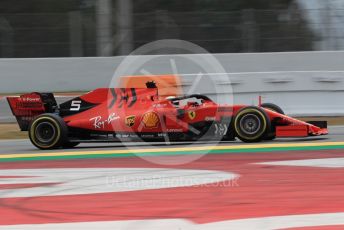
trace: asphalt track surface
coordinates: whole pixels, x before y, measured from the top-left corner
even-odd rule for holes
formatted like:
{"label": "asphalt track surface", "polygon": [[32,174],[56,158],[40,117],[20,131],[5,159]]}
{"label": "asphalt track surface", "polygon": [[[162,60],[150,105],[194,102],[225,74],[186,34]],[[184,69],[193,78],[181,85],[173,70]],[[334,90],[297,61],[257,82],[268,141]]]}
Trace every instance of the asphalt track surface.
{"label": "asphalt track surface", "polygon": [[[128,147],[139,147],[144,149],[152,146],[158,148],[181,147],[189,146],[190,144],[194,144],[191,146],[216,145],[222,146],[227,145],[245,145],[249,146],[251,144],[243,143],[237,140],[238,141],[231,141],[216,143],[218,142],[199,142],[183,143],[183,142],[167,144],[163,143],[139,143],[141,142],[133,143],[84,143],[73,149],[68,149],[68,152],[77,151],[89,151],[104,150],[108,150],[117,149],[115,150],[125,149]],[[277,139],[273,141],[263,142],[269,144],[282,144],[305,143],[311,143],[334,142],[340,142],[344,141],[344,126],[329,126],[329,135],[316,137],[302,138],[289,138]],[[3,154],[34,153],[47,152],[63,152],[67,150],[41,151],[37,150],[30,142],[29,140],[0,140],[0,155]]]}
{"label": "asphalt track surface", "polygon": [[[329,128],[330,135],[310,138],[279,139],[259,144],[245,144],[239,141],[219,143],[198,143],[191,146],[184,143],[169,145],[156,142],[153,146],[140,143],[131,143],[131,147],[137,147],[137,151],[142,153],[156,147],[154,154],[146,158],[117,154],[128,150],[123,144],[83,144],[72,150],[40,151],[34,148],[28,140],[0,141],[0,230],[63,229],[134,230],[138,229],[151,230],[165,229],[192,230],[244,230],[257,229],[261,230],[283,229],[306,230],[344,229],[344,126],[333,126]],[[209,147],[216,149],[187,163],[170,165],[161,163],[179,161],[181,156],[170,154],[180,149],[187,153],[197,153]],[[80,154],[78,159],[63,157],[72,154]],[[6,157],[11,160],[4,163],[2,157]],[[86,153],[95,153],[90,159]],[[35,156],[27,161],[29,155]]]}

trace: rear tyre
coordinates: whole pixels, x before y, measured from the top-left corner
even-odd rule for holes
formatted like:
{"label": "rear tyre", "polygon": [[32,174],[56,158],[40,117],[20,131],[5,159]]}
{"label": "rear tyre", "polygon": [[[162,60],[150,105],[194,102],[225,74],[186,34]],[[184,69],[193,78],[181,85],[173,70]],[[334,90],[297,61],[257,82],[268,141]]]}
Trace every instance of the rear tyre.
{"label": "rear tyre", "polygon": [[44,150],[55,149],[61,147],[66,143],[68,130],[66,125],[62,118],[54,114],[43,114],[34,119],[31,124],[29,128],[29,137],[33,145],[40,149]]}
{"label": "rear tyre", "polygon": [[239,110],[235,117],[234,122],[234,128],[237,136],[241,141],[246,142],[258,142],[264,139],[271,126],[270,121],[265,111],[258,107],[250,106],[251,107],[246,107]]}
{"label": "rear tyre", "polygon": [[73,148],[79,145],[81,143],[79,142],[70,142],[68,141],[63,144],[63,148],[68,148],[66,149],[70,148]]}

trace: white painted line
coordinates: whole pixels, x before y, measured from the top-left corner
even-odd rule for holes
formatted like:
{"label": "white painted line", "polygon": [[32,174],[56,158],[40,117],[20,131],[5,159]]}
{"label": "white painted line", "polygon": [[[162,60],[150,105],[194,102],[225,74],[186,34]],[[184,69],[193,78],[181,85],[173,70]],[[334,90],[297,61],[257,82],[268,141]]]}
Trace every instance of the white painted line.
{"label": "white painted line", "polygon": [[[157,189],[197,186],[221,182],[229,181],[229,186],[232,184],[231,180],[240,177],[233,173],[219,171],[201,170],[177,169],[153,168],[81,168],[77,169],[73,168],[54,168],[50,169],[26,169],[0,170],[0,176],[15,176],[20,178],[0,178],[0,184],[12,185],[21,184],[58,183],[55,185],[43,186],[30,188],[10,189],[0,190],[0,198],[29,197],[85,194],[123,192]],[[25,179],[20,177],[25,175]]]}
{"label": "white painted line", "polygon": [[257,163],[258,164],[268,165],[283,166],[294,166],[313,167],[332,168],[344,168],[344,158],[326,158],[322,159],[316,159],[300,160],[280,161],[271,162]]}
{"label": "white painted line", "polygon": [[124,230],[128,229],[143,230],[162,230],[160,229],[169,230],[268,230],[292,228],[307,227],[313,227],[337,225],[344,225],[344,213],[324,213],[320,214],[293,215],[243,219],[218,222],[205,224],[196,224],[186,220],[180,219],[139,220],[121,221],[84,222],[74,223],[42,224],[20,225],[4,226],[0,226],[0,230],[57,230],[74,229],[91,230],[95,229],[100,230]]}
{"label": "white painted line", "polygon": [[209,230],[213,229],[220,230],[227,230],[231,229],[240,230],[268,230],[281,229],[303,227],[309,227],[335,225],[340,225],[344,224],[344,213],[325,213],[321,214],[295,215],[268,217],[256,218],[236,220],[219,222],[212,224],[207,224],[198,228],[192,228],[193,230],[197,229],[204,230]]}
{"label": "white painted line", "polygon": [[93,229],[102,230],[163,230],[182,230],[191,229],[193,225],[192,223],[184,220],[176,219],[163,219],[159,220],[146,220],[124,221],[112,221],[94,222],[72,223],[48,224],[26,225],[2,226],[0,226],[0,230],[67,230],[95,230]]}

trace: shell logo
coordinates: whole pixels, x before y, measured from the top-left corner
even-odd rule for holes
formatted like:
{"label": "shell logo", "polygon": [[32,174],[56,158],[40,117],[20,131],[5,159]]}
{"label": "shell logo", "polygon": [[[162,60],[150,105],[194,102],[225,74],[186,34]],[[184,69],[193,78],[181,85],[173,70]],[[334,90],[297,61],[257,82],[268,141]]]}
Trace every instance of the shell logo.
{"label": "shell logo", "polygon": [[145,114],[144,113],[142,120],[143,123],[146,128],[157,128],[159,123],[159,117],[157,113],[153,112],[149,112]]}

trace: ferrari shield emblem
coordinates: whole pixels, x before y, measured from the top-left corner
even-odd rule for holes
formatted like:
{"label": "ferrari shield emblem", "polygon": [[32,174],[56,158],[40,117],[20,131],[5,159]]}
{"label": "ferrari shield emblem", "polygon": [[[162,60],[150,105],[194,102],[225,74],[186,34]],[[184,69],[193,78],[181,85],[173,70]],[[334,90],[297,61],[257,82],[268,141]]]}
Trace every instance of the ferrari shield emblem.
{"label": "ferrari shield emblem", "polygon": [[128,115],[125,119],[125,123],[128,127],[132,127],[135,123],[135,116],[133,115],[129,116]]}
{"label": "ferrari shield emblem", "polygon": [[189,111],[188,114],[189,117],[192,121],[196,116],[196,112],[194,111]]}

